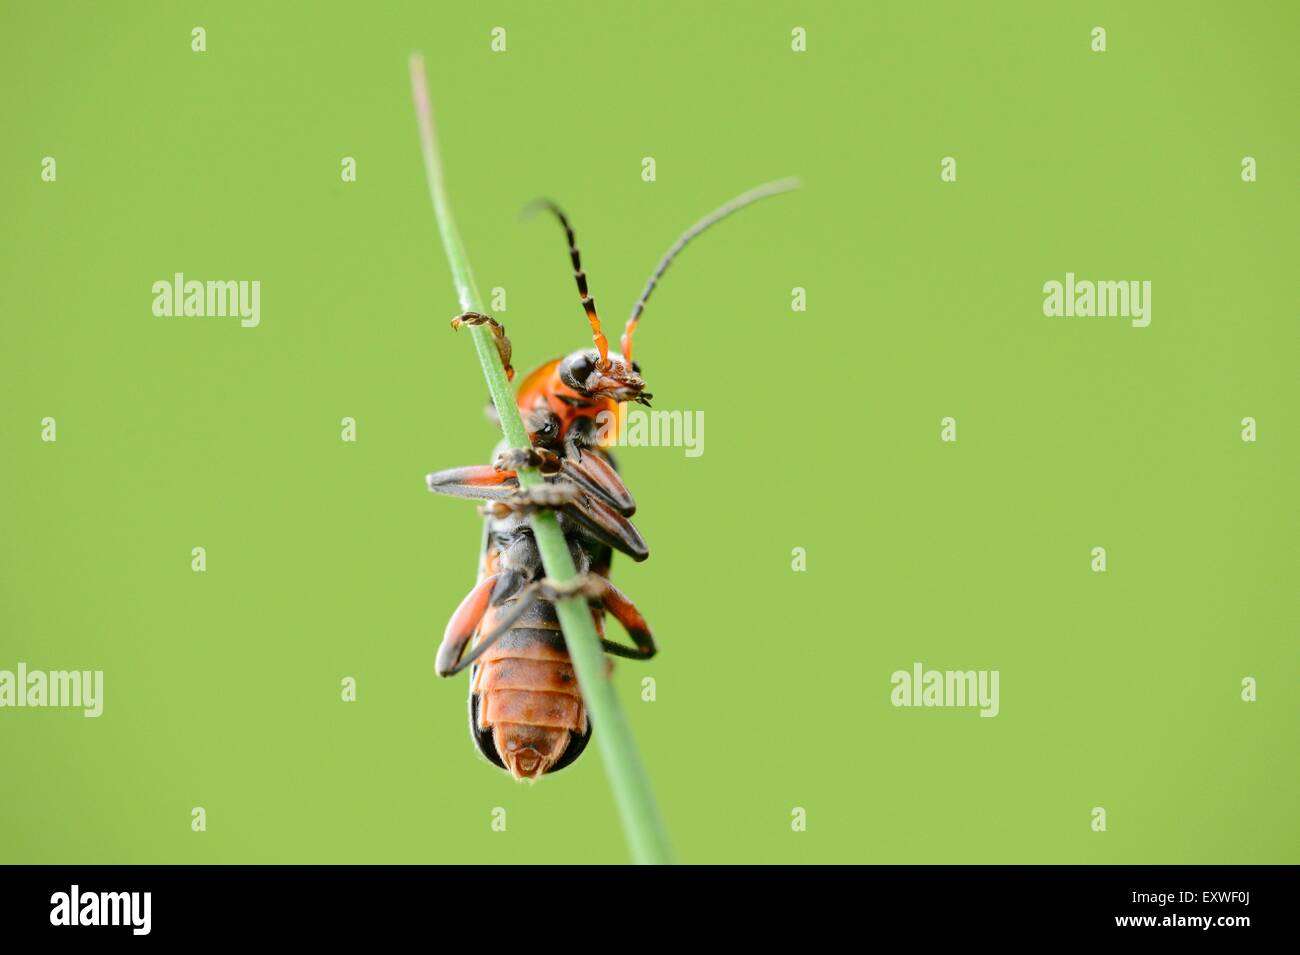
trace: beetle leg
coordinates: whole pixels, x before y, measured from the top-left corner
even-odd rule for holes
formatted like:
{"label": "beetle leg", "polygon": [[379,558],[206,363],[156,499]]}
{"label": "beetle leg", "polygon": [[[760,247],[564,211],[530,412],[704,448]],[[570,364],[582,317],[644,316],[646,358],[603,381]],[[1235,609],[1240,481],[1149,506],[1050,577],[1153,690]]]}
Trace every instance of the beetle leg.
{"label": "beetle leg", "polygon": [[595,495],[584,491],[576,502],[562,509],[562,513],[583,530],[588,537],[628,555],[635,561],[645,560],[649,554],[648,548],[643,538],[634,525],[614,508]]}
{"label": "beetle leg", "polygon": [[[508,466],[516,454],[520,457],[519,463],[525,463],[522,458],[529,455],[527,451],[508,451],[498,456],[496,465],[478,465],[449,469],[428,475],[425,480],[430,491],[446,495],[504,502],[513,508],[521,510],[545,508],[559,508],[579,500],[582,493],[576,484],[568,481],[547,483],[521,488],[515,471]],[[559,459],[551,452],[543,452],[551,457],[558,468]],[[539,462],[548,460],[539,455]]]}
{"label": "beetle leg", "polygon": [[427,476],[426,481],[430,491],[453,496],[489,500],[504,500],[518,489],[517,476],[511,471],[501,471],[490,465],[475,465],[436,472]]}
{"label": "beetle leg", "polygon": [[554,482],[514,489],[504,502],[514,509],[527,512],[545,509],[562,509],[567,510],[581,500],[582,490],[570,482]]}
{"label": "beetle leg", "polygon": [[427,476],[426,481],[431,491],[452,496],[499,502],[515,510],[556,509],[563,513],[592,539],[626,554],[637,561],[645,560],[649,553],[644,539],[627,518],[599,496],[570,480],[554,481],[521,489],[514,471],[501,471],[489,464],[444,470]]}
{"label": "beetle leg", "polygon": [[562,473],[595,494],[626,518],[632,516],[636,509],[635,501],[620,477],[606,458],[598,450],[590,449],[578,461],[568,456],[561,463]]}
{"label": "beetle leg", "polygon": [[629,658],[648,659],[654,656],[657,651],[649,626],[636,606],[616,586],[604,579],[604,591],[600,599],[605,609],[622,625],[634,642],[635,649],[606,640],[602,640],[605,650],[615,655]]}
{"label": "beetle leg", "polygon": [[451,676],[462,668],[457,665],[468,642],[479,626],[488,608],[491,595],[498,578],[494,575],[479,582],[462,601],[448,622],[436,659],[435,669],[439,676]]}
{"label": "beetle leg", "polygon": [[463,325],[469,325],[473,326],[486,324],[489,326],[508,381],[513,379],[514,371],[511,364],[512,350],[511,344],[502,325],[490,316],[475,312],[465,312],[451,320],[452,329],[457,329]]}
{"label": "beetle leg", "polygon": [[539,599],[554,602],[576,596],[585,596],[589,602],[609,612],[623,626],[635,644],[635,648],[604,639],[600,641],[605,652],[626,658],[647,659],[655,655],[657,649],[648,625],[636,606],[607,579],[584,573],[568,584],[558,584],[548,577],[530,584],[518,591],[513,605],[505,615],[496,619],[493,632],[481,636],[469,654],[463,655],[466,645],[482,621],[490,603],[493,607],[516,593],[517,579],[511,580],[505,575],[494,575],[479,583],[466,597],[451,618],[438,653],[436,669],[440,676],[450,677],[472,665],[523,617]]}
{"label": "beetle leg", "polygon": [[636,504],[618,473],[608,453],[602,450],[593,435],[594,419],[584,416],[573,423],[565,440],[564,473],[599,496],[622,514],[629,517],[635,513]]}
{"label": "beetle leg", "polygon": [[604,577],[589,573],[578,576],[571,584],[559,585],[547,578],[540,582],[540,594],[543,599],[553,602],[577,595],[585,596],[595,608],[603,607],[622,625],[632,639],[636,647],[632,647],[602,639],[602,646],[608,653],[627,658],[648,659],[656,654],[657,649],[647,622],[630,599]]}
{"label": "beetle leg", "polygon": [[547,475],[559,473],[562,467],[562,461],[556,453],[544,448],[529,447],[525,449],[510,449],[500,453],[494,463],[494,467],[499,470],[514,472],[521,467],[530,467],[539,470],[542,474]]}
{"label": "beetle leg", "polygon": [[[456,657],[449,662],[445,669],[442,668],[443,654],[439,649],[439,676],[452,676],[472,665],[522,618],[538,600],[543,588],[539,581],[518,590],[515,602],[508,612],[494,621],[495,626],[491,633],[480,636],[470,653],[462,658],[465,640],[461,645]],[[496,589],[491,594],[491,604],[495,606],[516,592],[518,580],[503,575],[496,581]],[[487,606],[478,616],[480,623]],[[472,593],[477,593],[481,586]],[[487,596],[482,599],[487,603]]]}

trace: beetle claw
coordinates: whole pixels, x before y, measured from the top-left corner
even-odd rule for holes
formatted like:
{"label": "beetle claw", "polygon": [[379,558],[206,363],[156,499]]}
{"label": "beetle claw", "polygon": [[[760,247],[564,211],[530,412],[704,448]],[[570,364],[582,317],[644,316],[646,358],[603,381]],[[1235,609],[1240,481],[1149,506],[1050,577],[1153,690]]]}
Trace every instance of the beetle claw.
{"label": "beetle claw", "polygon": [[561,483],[550,483],[522,488],[508,496],[505,500],[508,505],[516,510],[528,511],[544,509],[558,509],[569,506],[577,502],[582,492],[577,486],[567,482]]}
{"label": "beetle claw", "polygon": [[510,449],[500,453],[493,464],[497,471],[517,471],[521,468],[535,468],[548,475],[558,473],[561,469],[561,461],[558,455],[549,450],[530,447],[526,449]]}
{"label": "beetle claw", "polygon": [[539,583],[539,593],[542,598],[551,602],[577,596],[582,596],[588,599],[597,599],[605,593],[606,584],[603,578],[597,575],[586,573],[579,575],[569,582],[561,583],[549,578],[543,578]]}

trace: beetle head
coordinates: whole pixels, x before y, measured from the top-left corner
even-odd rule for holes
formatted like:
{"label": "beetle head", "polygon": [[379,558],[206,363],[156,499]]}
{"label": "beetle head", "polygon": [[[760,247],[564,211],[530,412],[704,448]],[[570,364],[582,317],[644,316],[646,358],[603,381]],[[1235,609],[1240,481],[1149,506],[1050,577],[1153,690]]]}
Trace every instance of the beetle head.
{"label": "beetle head", "polygon": [[610,398],[617,402],[634,401],[648,406],[652,395],[644,391],[645,383],[639,373],[641,368],[634,362],[628,362],[616,352],[610,352],[603,363],[597,349],[586,349],[571,353],[561,361],[558,370],[562,383],[587,398]]}

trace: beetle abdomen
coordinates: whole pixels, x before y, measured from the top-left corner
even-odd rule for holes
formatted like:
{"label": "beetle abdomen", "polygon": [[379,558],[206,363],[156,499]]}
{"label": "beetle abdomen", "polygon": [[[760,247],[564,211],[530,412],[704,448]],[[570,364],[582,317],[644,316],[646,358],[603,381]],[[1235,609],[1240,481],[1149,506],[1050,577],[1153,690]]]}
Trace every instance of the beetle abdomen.
{"label": "beetle abdomen", "polygon": [[472,735],[483,754],[519,779],[531,779],[567,766],[584,749],[591,732],[573,667],[558,629],[528,626],[514,628],[502,636],[475,666],[470,686]]}

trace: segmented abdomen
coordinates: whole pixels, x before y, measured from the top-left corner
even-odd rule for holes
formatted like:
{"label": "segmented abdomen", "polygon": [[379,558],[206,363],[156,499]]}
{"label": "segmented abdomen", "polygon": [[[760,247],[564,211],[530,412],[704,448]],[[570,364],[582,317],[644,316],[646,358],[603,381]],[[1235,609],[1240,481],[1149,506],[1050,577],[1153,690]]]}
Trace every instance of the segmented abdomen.
{"label": "segmented abdomen", "polygon": [[[470,684],[471,731],[477,745],[486,757],[509,771],[516,779],[530,779],[562,768],[577,758],[591,734],[577,679],[551,604],[541,602],[493,645],[475,665]],[[491,632],[494,613],[487,614],[479,632]]]}

